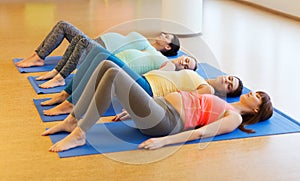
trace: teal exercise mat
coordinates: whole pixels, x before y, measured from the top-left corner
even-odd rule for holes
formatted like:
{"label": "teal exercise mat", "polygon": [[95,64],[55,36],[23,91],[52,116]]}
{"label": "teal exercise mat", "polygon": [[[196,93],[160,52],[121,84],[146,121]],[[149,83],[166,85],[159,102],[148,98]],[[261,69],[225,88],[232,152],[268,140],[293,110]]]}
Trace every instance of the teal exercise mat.
{"label": "teal exercise mat", "polygon": [[45,72],[50,71],[55,68],[55,67],[59,61],[62,57],[63,56],[50,56],[45,58],[45,62],[44,66],[36,66],[25,68],[21,68],[16,66],[16,63],[22,60],[22,58],[13,58],[13,62],[17,69],[20,73],[24,73],[41,72]]}
{"label": "teal exercise mat", "polygon": [[[68,114],[57,115],[53,116],[48,116],[43,114],[43,111],[46,110],[53,108],[56,106],[57,106],[57,104],[55,105],[47,106],[43,106],[42,107],[41,102],[43,102],[50,99],[51,98],[44,98],[42,99],[33,99],[34,104],[37,110],[42,121],[42,122],[46,122],[61,121],[65,119],[68,115]],[[102,115],[105,116],[112,116],[116,115],[116,112],[120,112],[122,109],[121,105],[118,103],[114,102],[114,104],[109,107],[107,111]]]}
{"label": "teal exercise mat", "polygon": [[[86,145],[58,153],[61,158],[94,154],[99,154],[115,152],[119,152],[133,150],[137,150],[140,143],[149,138],[141,133],[139,130],[134,128],[134,123],[132,120],[127,122],[105,123],[94,125],[87,133],[87,143]],[[247,126],[248,129],[254,129],[257,133],[250,134],[243,132],[238,129],[230,133],[210,138],[192,141],[184,144],[194,144],[202,142],[226,140],[244,138],[282,134],[300,132],[300,123],[275,108],[273,115],[269,120],[251,125]],[[224,75],[225,73],[214,67],[206,63],[200,63],[196,72],[205,78],[213,78],[220,75]],[[53,143],[55,143],[65,137],[69,133],[58,133],[60,134],[51,135],[50,137]],[[239,100],[238,96],[233,98],[225,98],[227,102],[234,102]],[[248,88],[244,87],[243,94],[250,92]]]}
{"label": "teal exercise mat", "polygon": [[45,88],[40,88],[39,85],[49,80],[44,80],[40,81],[36,80],[36,77],[38,76],[28,76],[28,79],[34,89],[37,94],[45,94],[58,93],[65,89],[66,87],[71,81],[74,75],[75,74],[70,74],[65,80],[65,84],[64,86],[60,86],[52,88],[44,89]]}

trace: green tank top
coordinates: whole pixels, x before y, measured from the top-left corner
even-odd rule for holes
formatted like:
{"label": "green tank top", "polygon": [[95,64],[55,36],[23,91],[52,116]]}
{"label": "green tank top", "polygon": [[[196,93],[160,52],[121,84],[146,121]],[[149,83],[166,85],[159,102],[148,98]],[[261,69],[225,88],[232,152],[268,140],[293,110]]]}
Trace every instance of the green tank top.
{"label": "green tank top", "polygon": [[134,49],[128,49],[130,50],[125,50],[115,55],[124,62],[132,69],[139,74],[143,74],[152,70],[159,69],[162,64],[167,61],[169,61],[168,58],[163,55],[158,51],[156,50],[152,50],[142,51]]}
{"label": "green tank top", "polygon": [[107,50],[114,54],[116,54],[123,51],[128,49],[147,50],[151,50],[155,49],[149,42],[145,37],[140,34],[136,32],[131,32],[125,36],[118,33],[110,32],[108,33],[106,33],[100,36],[101,39],[104,43]]}

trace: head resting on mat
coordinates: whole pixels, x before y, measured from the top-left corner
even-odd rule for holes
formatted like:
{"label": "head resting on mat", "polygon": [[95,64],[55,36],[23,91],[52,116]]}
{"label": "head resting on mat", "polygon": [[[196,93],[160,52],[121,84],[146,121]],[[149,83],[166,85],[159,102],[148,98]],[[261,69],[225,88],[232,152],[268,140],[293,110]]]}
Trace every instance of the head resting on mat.
{"label": "head resting on mat", "polygon": [[242,94],[243,84],[241,80],[237,76],[227,75],[221,75],[223,76],[219,76],[214,79],[207,79],[207,82],[214,88],[215,92],[215,94],[219,96],[236,97],[241,95]]}
{"label": "head resting on mat", "polygon": [[177,55],[178,52],[180,48],[180,44],[179,39],[176,35],[168,33],[160,33],[160,35],[159,36],[155,38],[155,45],[156,49],[160,51],[163,55],[168,56],[173,56]]}
{"label": "head resting on mat", "polygon": [[171,62],[174,63],[175,67],[176,72],[177,71],[185,69],[189,69],[195,71],[197,68],[198,61],[195,58],[191,56],[189,56],[183,55],[175,59],[172,59]]}
{"label": "head resting on mat", "polygon": [[239,127],[239,129],[245,132],[249,133],[253,133],[256,131],[249,129],[247,129],[243,126],[247,125],[254,124],[258,122],[264,121],[270,118],[273,114],[273,108],[272,103],[270,97],[267,93],[260,91],[256,91],[258,92],[251,92],[247,94],[243,94],[240,98],[240,102],[243,102],[251,108],[249,112],[241,114],[243,119],[242,123]]}

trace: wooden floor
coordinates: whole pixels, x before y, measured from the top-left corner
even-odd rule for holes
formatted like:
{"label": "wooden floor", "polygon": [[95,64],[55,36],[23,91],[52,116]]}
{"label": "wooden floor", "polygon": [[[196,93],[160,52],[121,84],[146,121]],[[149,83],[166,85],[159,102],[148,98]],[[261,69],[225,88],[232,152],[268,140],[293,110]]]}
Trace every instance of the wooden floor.
{"label": "wooden floor", "polygon": [[[40,136],[41,132],[55,123],[42,123],[33,104],[32,98],[50,97],[47,95],[36,95],[27,79],[27,75],[37,75],[41,73],[27,74],[20,74],[13,65],[11,58],[29,56],[56,22],[61,19],[70,21],[92,37],[106,31],[111,27],[138,18],[157,18],[161,9],[161,0],[130,0],[126,1],[112,0],[101,1],[91,0],[61,1],[57,0],[52,2],[24,1],[0,1],[0,8],[0,109],[0,180],[202,180],[296,180],[300,179],[299,166],[300,134],[290,134],[215,142],[204,144],[187,145],[180,147],[165,148],[157,151],[145,151],[141,150],[109,154],[104,154],[60,159],[57,154],[48,152],[51,142],[49,138]],[[298,66],[299,62],[299,50],[300,23],[295,21],[260,11],[236,2],[216,0],[204,2],[203,38],[214,53],[219,62],[219,67],[226,72],[236,74],[242,77],[248,87],[258,89],[264,89],[271,93],[276,106],[295,117],[300,118],[297,108],[300,96],[293,98],[289,95],[297,95],[299,84],[289,88],[288,84],[292,84],[299,76]],[[188,42],[185,46],[197,49],[192,40],[187,38],[181,41]],[[51,55],[61,55],[67,44],[65,43]],[[288,102],[282,96],[290,98]],[[290,77],[284,80],[290,72]],[[280,77],[271,77],[276,75]]]}

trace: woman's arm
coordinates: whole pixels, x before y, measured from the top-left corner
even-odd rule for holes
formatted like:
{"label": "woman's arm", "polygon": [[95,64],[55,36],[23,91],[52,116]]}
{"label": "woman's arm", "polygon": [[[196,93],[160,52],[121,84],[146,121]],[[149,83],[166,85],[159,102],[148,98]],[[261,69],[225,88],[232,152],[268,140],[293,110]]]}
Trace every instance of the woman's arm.
{"label": "woman's arm", "polygon": [[202,127],[195,130],[192,130],[186,131],[176,134],[163,137],[155,138],[151,138],[145,141],[139,145],[139,148],[152,149],[150,150],[160,148],[167,145],[185,142],[194,140],[202,138],[212,137],[218,135],[227,133],[231,132],[237,128],[241,123],[242,121],[242,117],[238,113],[231,111],[226,111],[223,117],[212,123]]}

